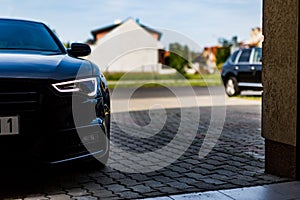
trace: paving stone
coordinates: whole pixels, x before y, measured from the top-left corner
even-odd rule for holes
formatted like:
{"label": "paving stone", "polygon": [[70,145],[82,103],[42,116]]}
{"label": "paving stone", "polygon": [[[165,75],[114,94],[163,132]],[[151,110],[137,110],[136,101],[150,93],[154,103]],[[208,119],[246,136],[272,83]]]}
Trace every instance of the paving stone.
{"label": "paving stone", "polygon": [[98,198],[97,197],[89,196],[82,196],[80,197],[72,197],[72,200],[97,200]]}
{"label": "paving stone", "polygon": [[133,186],[141,184],[141,183],[135,180],[129,178],[126,178],[122,179],[116,181],[122,185],[126,186],[127,187]]}
{"label": "paving stone", "polygon": [[90,183],[82,184],[83,188],[84,188],[89,191],[93,191],[102,189],[103,187],[99,184],[92,182],[94,183]]}
{"label": "paving stone", "polygon": [[153,180],[159,181],[165,183],[172,182],[173,180],[174,179],[164,176],[157,176],[153,178],[155,179]]}
{"label": "paving stone", "polygon": [[212,165],[216,167],[221,165],[224,163],[216,160],[209,159],[204,162],[211,165]]}
{"label": "paving stone", "polygon": [[208,170],[213,170],[217,167],[211,164],[204,163],[200,165],[202,166],[201,167]]}
{"label": "paving stone", "polygon": [[171,169],[170,170],[180,173],[184,173],[188,171],[190,171],[190,169],[188,169],[181,167],[177,166],[173,166],[169,168]]}
{"label": "paving stone", "polygon": [[113,185],[109,185],[105,186],[106,189],[114,192],[115,193],[121,192],[129,190],[129,189],[122,185],[118,184],[111,184]]}
{"label": "paving stone", "polygon": [[116,181],[112,178],[104,177],[106,178],[96,179],[97,183],[99,183],[101,185],[106,186],[104,185],[114,184]]}
{"label": "paving stone", "polygon": [[212,174],[206,177],[208,177],[214,179],[220,180],[226,182],[229,180],[233,179],[233,177],[223,175],[215,173],[216,174]]}
{"label": "paving stone", "polygon": [[162,193],[167,194],[172,194],[177,193],[182,191],[179,189],[177,189],[169,187],[161,187],[156,189]]}
{"label": "paving stone", "polygon": [[107,173],[107,176],[111,178],[116,179],[116,180],[126,178],[126,177],[123,173],[115,172],[110,172],[112,173]]}
{"label": "paving stone", "polygon": [[49,199],[58,200],[67,200],[72,198],[68,195],[64,194],[57,194],[59,195],[47,196]]}
{"label": "paving stone", "polygon": [[117,194],[122,198],[127,199],[135,199],[141,197],[141,196],[138,192],[130,191],[124,191],[126,192],[121,192]]}
{"label": "paving stone", "polygon": [[144,197],[148,199],[146,200],[149,200],[149,198],[156,198],[154,197],[158,198],[157,200],[159,200],[159,196],[160,197],[162,197],[164,194],[165,196],[165,194],[158,191],[153,191],[155,192],[151,191],[153,192],[143,194]]}
{"label": "paving stone", "polygon": [[217,185],[221,185],[226,183],[217,179],[207,178],[203,178],[205,179],[200,180],[203,181],[206,183]]}
{"label": "paving stone", "polygon": [[92,171],[88,173],[88,176],[92,179],[104,177],[108,176],[102,172],[104,171],[98,170],[96,171]]}
{"label": "paving stone", "polygon": [[216,173],[219,174],[224,175],[229,177],[233,177],[237,174],[233,172],[228,170],[225,170],[221,169],[223,170],[217,170]]}
{"label": "paving stone", "polygon": [[98,197],[102,199],[103,198],[115,197],[118,196],[111,191],[105,190],[97,190],[99,191],[95,191],[92,195],[93,196]]}
{"label": "paving stone", "polygon": [[[83,200],[88,199],[133,199],[190,192],[196,192],[266,184],[287,181],[289,180],[264,173],[264,141],[258,130],[261,124],[259,119],[261,115],[257,106],[234,106],[228,108],[225,123],[219,140],[210,153],[204,158],[199,159],[198,154],[211,120],[211,108],[200,107],[201,116],[197,135],[191,146],[187,150],[179,159],[165,167],[152,172],[138,173],[128,173],[117,170],[125,167],[135,165],[147,169],[149,162],[154,166],[159,165],[160,161],[177,156],[175,152],[184,144],[185,140],[176,142],[177,147],[170,149],[165,152],[142,159],[138,156],[127,159],[126,154],[117,148],[111,150],[115,154],[110,160],[112,164],[102,169],[90,167],[67,170],[56,177],[50,177],[30,186],[21,185],[18,189],[16,185],[13,191],[3,190],[8,194],[4,197],[19,196],[26,198],[75,199]],[[136,130],[130,122],[123,113],[113,113],[122,117],[122,123],[126,124],[128,131],[139,134],[152,134],[149,138],[132,137],[119,128],[116,121],[112,120],[111,139],[113,143],[117,145],[124,151],[140,153],[156,150],[168,144],[178,132],[178,125],[181,121],[191,119],[181,119],[181,109],[166,109],[167,120],[162,130],[154,136],[150,130],[144,131]],[[130,114],[139,124],[146,125],[150,120],[148,111],[137,111]],[[244,117],[246,112],[251,113],[251,117]],[[192,108],[190,112],[194,112],[200,108]],[[186,123],[188,129],[194,124]],[[26,195],[24,196],[24,188],[26,188]]]}
{"label": "paving stone", "polygon": [[128,175],[133,179],[139,181],[144,181],[149,180],[152,178],[142,174],[131,174],[133,175]]}
{"label": "paving stone", "polygon": [[215,185],[201,181],[196,181],[198,182],[194,182],[187,184],[197,188],[199,191],[205,191],[210,190],[216,187],[215,186]]}
{"label": "paving stone", "polygon": [[246,165],[241,168],[244,170],[250,171],[254,171],[254,172],[259,170],[261,168],[252,166]]}
{"label": "paving stone", "polygon": [[185,175],[177,172],[176,172],[168,170],[161,173],[163,174],[163,175],[168,177],[171,178],[176,178],[184,176]]}
{"label": "paving stone", "polygon": [[122,198],[118,197],[120,196],[115,196],[113,197],[109,197],[99,198],[102,200],[130,200],[132,199]]}
{"label": "paving stone", "polygon": [[230,179],[232,180],[228,180],[228,182],[238,186],[241,187],[241,186],[244,187],[248,185],[251,185],[251,183],[245,180],[235,179]]}
{"label": "paving stone", "polygon": [[50,199],[46,197],[46,194],[32,194],[34,195],[30,195],[23,199],[26,200],[46,200]]}
{"label": "paving stone", "polygon": [[152,190],[150,187],[142,185],[135,185],[137,186],[133,186],[129,188],[131,189],[135,192],[137,192],[141,194],[151,192]]}
{"label": "paving stone", "polygon": [[191,158],[187,158],[189,159],[185,159],[184,162],[194,165],[197,165],[201,163],[200,160]]}
{"label": "paving stone", "polygon": [[[209,159],[216,160],[222,163],[228,159],[217,155],[213,155],[215,156],[210,156]],[[246,158],[245,160],[247,161]]]}
{"label": "paving stone", "polygon": [[246,166],[244,165],[242,165],[239,167],[234,166],[229,164],[228,166],[228,164],[226,165],[222,164],[224,165],[219,166],[219,169],[222,169],[230,171],[234,173],[235,173],[240,170],[242,166]]}
{"label": "paving stone", "polygon": [[85,175],[87,176],[81,177],[78,181],[78,183],[82,184],[83,183],[88,183],[93,182],[93,178],[92,180],[89,176]]}
{"label": "paving stone", "polygon": [[198,173],[190,172],[189,173],[185,173],[185,176],[188,177],[198,180],[200,180],[206,177],[207,176]]}
{"label": "paving stone", "polygon": [[75,182],[68,182],[70,181],[62,183],[61,184],[60,186],[65,189],[80,188],[81,186],[82,185],[78,182],[74,181]]}
{"label": "paving stone", "polygon": [[193,178],[187,177],[181,177],[177,179],[176,180],[180,182],[189,184],[194,183],[200,181]]}
{"label": "paving stone", "polygon": [[196,168],[195,166],[192,170],[192,172],[197,173],[195,174],[200,174],[204,176],[211,174],[212,174],[212,170],[209,170],[199,167]]}
{"label": "paving stone", "polygon": [[82,196],[90,194],[86,189],[79,188],[75,188],[75,189],[66,190],[68,195],[74,197]]}
{"label": "paving stone", "polygon": [[171,186],[171,187],[184,190],[191,187],[191,186],[185,183],[177,182],[179,181],[175,181],[173,182],[167,183],[167,185]]}

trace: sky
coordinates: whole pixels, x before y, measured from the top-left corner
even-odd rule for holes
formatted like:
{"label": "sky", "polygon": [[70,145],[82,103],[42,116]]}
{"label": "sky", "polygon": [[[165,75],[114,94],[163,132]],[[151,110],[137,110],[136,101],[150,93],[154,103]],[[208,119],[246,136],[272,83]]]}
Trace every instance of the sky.
{"label": "sky", "polygon": [[230,40],[233,36],[237,36],[239,41],[246,40],[249,38],[251,29],[255,27],[262,27],[262,0],[0,0],[0,18],[17,18],[26,19],[44,22],[52,29],[54,29],[63,42],[84,42],[92,38],[91,31],[112,24],[117,20],[124,20],[130,17],[135,19],[139,19],[140,23],[163,32],[162,39],[163,44],[173,42],[185,43],[193,46],[192,49],[200,49],[206,46],[213,46],[218,44],[218,38],[224,38]]}

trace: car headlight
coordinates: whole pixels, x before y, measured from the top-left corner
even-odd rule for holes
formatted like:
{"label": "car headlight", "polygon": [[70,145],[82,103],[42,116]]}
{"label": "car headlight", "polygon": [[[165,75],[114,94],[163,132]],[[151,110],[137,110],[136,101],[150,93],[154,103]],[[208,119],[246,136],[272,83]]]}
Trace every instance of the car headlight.
{"label": "car headlight", "polygon": [[97,84],[98,86],[97,78],[95,77],[91,78],[88,78],[76,80],[69,81],[53,84],[51,85],[58,91],[64,93],[74,92],[78,92],[83,93],[89,96],[95,96],[97,92]]}

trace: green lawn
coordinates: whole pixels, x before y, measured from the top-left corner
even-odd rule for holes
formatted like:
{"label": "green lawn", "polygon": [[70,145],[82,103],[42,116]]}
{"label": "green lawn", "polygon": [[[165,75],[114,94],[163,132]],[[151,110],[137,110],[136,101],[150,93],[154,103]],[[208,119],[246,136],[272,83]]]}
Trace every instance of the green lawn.
{"label": "green lawn", "polygon": [[161,87],[162,85],[167,86],[203,86],[201,87],[210,86],[216,86],[221,85],[221,79],[219,74],[215,74],[193,75],[187,75],[184,77],[179,74],[171,74],[165,75],[146,73],[139,73],[123,74],[120,73],[116,74],[105,74],[109,84],[109,88],[114,88],[118,83],[118,87],[131,87],[143,85],[142,87]]}
{"label": "green lawn", "polygon": [[250,95],[240,95],[237,97],[244,99],[251,100],[255,100],[262,101],[262,96]]}

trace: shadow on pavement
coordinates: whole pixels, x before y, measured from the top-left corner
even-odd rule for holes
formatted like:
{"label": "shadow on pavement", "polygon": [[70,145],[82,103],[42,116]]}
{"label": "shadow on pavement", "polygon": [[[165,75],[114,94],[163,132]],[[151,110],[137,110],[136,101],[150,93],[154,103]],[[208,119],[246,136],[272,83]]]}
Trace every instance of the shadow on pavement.
{"label": "shadow on pavement", "polygon": [[33,194],[40,194],[45,196],[51,193],[63,193],[66,188],[80,187],[80,182],[84,182],[84,180],[88,178],[87,174],[91,173],[98,170],[104,170],[105,172],[105,167],[100,168],[100,165],[88,165],[91,163],[87,162],[88,163],[59,166],[52,167],[50,166],[29,166],[25,163],[20,164],[12,166],[4,166],[0,167],[0,199],[7,198],[22,198],[28,195]]}

